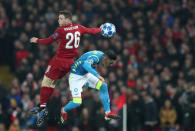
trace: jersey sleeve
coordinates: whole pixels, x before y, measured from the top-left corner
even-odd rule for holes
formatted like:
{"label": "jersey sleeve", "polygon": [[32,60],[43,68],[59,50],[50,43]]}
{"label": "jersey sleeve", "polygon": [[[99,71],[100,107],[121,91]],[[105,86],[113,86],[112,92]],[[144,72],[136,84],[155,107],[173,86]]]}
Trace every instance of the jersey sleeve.
{"label": "jersey sleeve", "polygon": [[46,45],[50,44],[55,41],[59,39],[60,39],[60,34],[61,34],[59,29],[57,29],[50,37],[43,39],[39,39],[38,38],[37,43]]}
{"label": "jersey sleeve", "polygon": [[83,26],[79,25],[79,28],[82,34],[96,34],[101,32],[101,29],[99,28],[87,28]]}
{"label": "jersey sleeve", "polygon": [[92,69],[92,64],[95,64],[99,62],[99,60],[98,56],[92,55],[94,56],[90,56],[84,61],[83,65],[82,65],[85,70],[90,73],[97,77],[99,76],[99,75],[95,69],[93,67]]}

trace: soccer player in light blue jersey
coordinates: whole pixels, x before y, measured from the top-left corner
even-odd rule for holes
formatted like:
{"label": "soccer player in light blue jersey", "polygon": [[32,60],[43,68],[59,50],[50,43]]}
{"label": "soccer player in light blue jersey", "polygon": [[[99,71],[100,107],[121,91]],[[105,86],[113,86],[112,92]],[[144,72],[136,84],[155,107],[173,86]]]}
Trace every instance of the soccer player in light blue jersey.
{"label": "soccer player in light blue jersey", "polygon": [[87,82],[89,87],[99,90],[99,95],[105,110],[105,118],[106,120],[113,119],[117,119],[121,118],[110,110],[110,100],[108,91],[108,87],[103,77],[101,77],[93,66],[101,64],[105,67],[107,67],[111,65],[116,59],[116,54],[111,50],[109,50],[104,53],[100,51],[91,51],[84,54],[71,66],[71,72],[69,76],[69,85],[73,100],[71,101],[65,106],[61,109],[61,120],[62,124],[66,119],[67,121],[67,112],[71,110],[80,106],[82,102],[81,94],[82,90],[82,88]]}

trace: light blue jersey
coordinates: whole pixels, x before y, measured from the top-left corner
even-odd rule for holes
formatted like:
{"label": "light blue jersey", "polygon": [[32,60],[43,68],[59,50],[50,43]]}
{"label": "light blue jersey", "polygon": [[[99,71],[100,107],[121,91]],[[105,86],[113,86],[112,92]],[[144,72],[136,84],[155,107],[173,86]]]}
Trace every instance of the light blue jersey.
{"label": "light blue jersey", "polygon": [[102,57],[104,54],[103,52],[99,51],[91,51],[89,52],[88,52],[84,54],[76,61],[72,64],[71,69],[71,73],[73,73],[79,75],[84,75],[89,72],[90,73],[96,76],[97,78],[99,75],[96,70],[97,69],[95,69],[91,66],[98,64],[102,63],[101,62]]}
{"label": "light blue jersey", "polygon": [[106,83],[98,78],[99,74],[97,72],[95,68],[94,70],[94,65],[96,66],[100,64],[101,64],[103,57],[104,53],[100,51],[91,51],[84,54],[76,61],[72,64],[71,69],[71,73],[69,77],[69,83],[70,89],[72,96],[72,101],[71,101],[63,108],[62,113],[62,118],[63,116],[65,117],[60,119],[63,120],[63,121],[67,119],[67,112],[78,107],[82,104],[82,99],[81,94],[83,90],[82,91],[82,87],[85,85],[87,88],[90,87],[99,90],[99,95],[101,100],[104,107],[105,113],[105,118],[111,119],[109,117],[109,116],[113,118],[114,117],[118,117],[118,116],[111,112],[110,109],[110,100],[109,96],[108,87]]}

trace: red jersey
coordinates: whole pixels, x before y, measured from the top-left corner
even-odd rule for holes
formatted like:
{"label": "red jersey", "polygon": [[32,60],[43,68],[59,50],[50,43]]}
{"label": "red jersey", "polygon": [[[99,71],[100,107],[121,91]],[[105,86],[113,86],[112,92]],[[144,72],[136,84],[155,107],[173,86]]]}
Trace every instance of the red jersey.
{"label": "red jersey", "polygon": [[63,26],[59,28],[48,38],[43,39],[39,39],[38,38],[37,43],[41,44],[45,44],[46,45],[52,43],[53,41],[57,41],[58,45],[59,43],[57,51],[56,56],[62,58],[70,58],[77,57],[78,55],[78,49],[80,41],[80,36],[81,38],[82,34],[96,34],[101,32],[101,29],[99,28],[87,28],[83,26],[76,24],[72,24],[71,22],[71,24],[64,26]]}

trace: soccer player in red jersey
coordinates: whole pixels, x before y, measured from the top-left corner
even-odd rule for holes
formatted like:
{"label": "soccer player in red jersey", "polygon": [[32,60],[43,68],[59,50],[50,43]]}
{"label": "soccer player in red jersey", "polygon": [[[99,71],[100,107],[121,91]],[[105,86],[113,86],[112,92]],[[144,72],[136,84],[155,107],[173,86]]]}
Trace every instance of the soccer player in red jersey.
{"label": "soccer player in red jersey", "polygon": [[36,107],[31,110],[32,113],[38,113],[39,111],[39,115],[37,123],[38,126],[41,126],[48,113],[47,109],[45,108],[48,101],[54,90],[55,84],[56,84],[56,80],[62,78],[67,73],[70,71],[70,67],[73,63],[74,62],[74,58],[78,56],[78,49],[80,41],[80,37],[84,34],[96,34],[101,32],[101,27],[99,28],[87,28],[81,25],[75,24],[72,23],[72,16],[71,12],[67,11],[61,11],[59,12],[58,21],[60,27],[48,38],[42,39],[41,39],[34,37],[33,36],[30,40],[31,43],[36,43],[46,45],[50,44],[55,41],[59,44],[56,54],[50,61],[45,73],[44,77],[42,81],[42,86],[40,96],[40,106]]}

